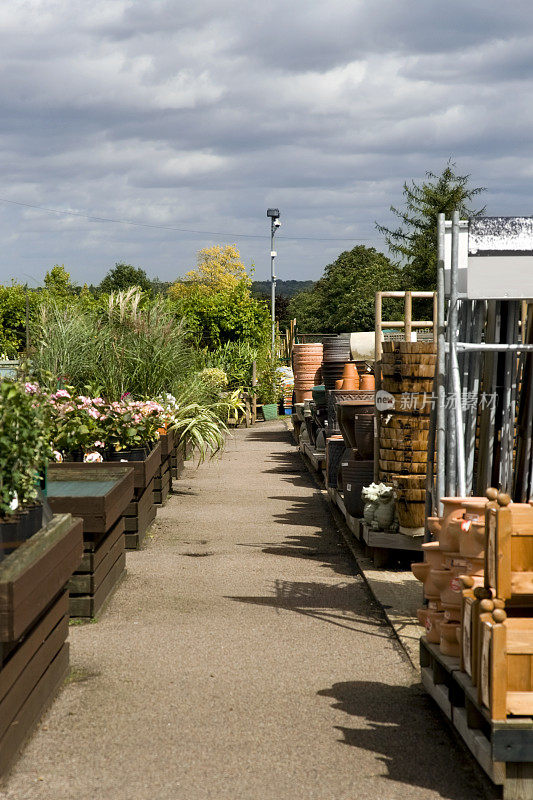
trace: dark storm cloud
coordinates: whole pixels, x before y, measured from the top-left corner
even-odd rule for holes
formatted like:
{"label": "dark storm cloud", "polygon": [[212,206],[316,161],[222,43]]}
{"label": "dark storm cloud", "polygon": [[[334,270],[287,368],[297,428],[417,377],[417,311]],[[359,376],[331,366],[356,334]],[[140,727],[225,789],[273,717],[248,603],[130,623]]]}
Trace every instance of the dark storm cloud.
{"label": "dark storm cloud", "polygon": [[[324,265],[360,238],[381,246],[372,222],[388,220],[390,203],[399,203],[404,179],[421,179],[428,168],[439,172],[451,154],[477,185],[488,186],[486,201],[491,213],[530,212],[533,18],[528,0],[509,3],[420,0],[289,0],[185,3],[181,0],[93,0],[29,0],[20,4],[0,1],[0,144],[1,196],[36,205],[70,209],[96,215],[225,233],[222,238],[114,225],[0,205],[1,278],[31,273],[38,279],[53,262],[65,263],[77,279],[97,281],[116,260],[128,260],[170,279],[192,266],[197,248],[243,233],[267,233],[265,207],[278,204],[282,210],[284,235],[352,237],[352,242],[302,242],[279,240],[279,270],[283,277],[318,277]],[[268,240],[237,240],[247,261],[254,260],[261,277],[268,268]]]}

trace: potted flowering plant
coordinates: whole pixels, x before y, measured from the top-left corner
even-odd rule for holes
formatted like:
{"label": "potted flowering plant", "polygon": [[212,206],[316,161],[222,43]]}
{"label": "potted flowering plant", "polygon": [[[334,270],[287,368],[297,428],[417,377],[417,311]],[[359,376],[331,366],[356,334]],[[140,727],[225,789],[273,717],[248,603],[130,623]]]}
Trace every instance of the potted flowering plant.
{"label": "potted flowering plant", "polygon": [[105,410],[106,403],[101,397],[92,398],[81,395],[77,395],[68,388],[63,388],[52,394],[47,398],[41,394],[40,399],[48,413],[50,422],[51,439],[55,449],[65,460],[82,461],[87,451],[97,449],[103,450],[104,444],[101,440],[101,428],[106,417]]}
{"label": "potted flowering plant", "polygon": [[165,421],[163,406],[154,400],[144,401],[121,400],[112,402],[109,406],[106,424],[103,430],[103,435],[107,444],[111,447],[109,454],[110,460],[142,460],[146,458],[153,444],[160,436],[159,430]]}
{"label": "potted flowering plant", "polygon": [[46,420],[39,403],[25,390],[24,385],[8,380],[0,381],[0,559],[41,528],[42,506],[36,502],[38,481],[44,474],[50,456],[49,437]]}

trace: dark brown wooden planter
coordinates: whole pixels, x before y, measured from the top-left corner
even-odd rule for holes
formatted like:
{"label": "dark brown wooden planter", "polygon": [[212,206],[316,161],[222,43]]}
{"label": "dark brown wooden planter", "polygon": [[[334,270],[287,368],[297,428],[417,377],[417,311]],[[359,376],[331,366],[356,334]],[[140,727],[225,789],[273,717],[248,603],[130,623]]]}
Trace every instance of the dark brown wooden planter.
{"label": "dark brown wooden planter", "polygon": [[68,637],[68,596],[65,585],[82,558],[82,521],[62,514],[53,517],[52,521],[5,559],[0,568],[0,638],[1,642],[0,677],[0,775],[6,772],[37,721],[54,696],[67,674],[69,664]]}
{"label": "dark brown wooden planter", "polygon": [[176,445],[170,456],[171,476],[172,478],[179,479],[183,473],[185,457],[184,453],[184,449],[182,445]]}
{"label": "dark brown wooden planter", "polygon": [[168,430],[166,434],[161,435],[160,439],[161,445],[161,457],[162,461],[166,460],[170,456],[176,445],[176,433],[172,430]]}
{"label": "dark brown wooden planter", "polygon": [[126,536],[126,549],[140,549],[148,529],[155,518],[156,514],[156,508],[154,504],[154,488],[155,478],[153,478],[146,489],[140,493],[137,490],[135,496],[126,509],[124,513],[124,517]]}
{"label": "dark brown wooden planter", "polygon": [[98,613],[125,573],[125,527],[123,515],[134,493],[134,471],[131,465],[122,463],[78,464],[63,464],[51,464],[48,474],[48,499],[53,510],[64,510],[68,508],[83,519],[84,547],[83,559],[68,585],[70,596],[70,612],[72,616],[93,617]]}
{"label": "dark brown wooden planter", "polygon": [[0,570],[0,642],[13,642],[20,638],[30,627],[62,589],[80,564],[83,552],[82,523],[80,519],[73,520],[70,514],[61,514],[54,517],[51,523],[25,542],[3,561]]}

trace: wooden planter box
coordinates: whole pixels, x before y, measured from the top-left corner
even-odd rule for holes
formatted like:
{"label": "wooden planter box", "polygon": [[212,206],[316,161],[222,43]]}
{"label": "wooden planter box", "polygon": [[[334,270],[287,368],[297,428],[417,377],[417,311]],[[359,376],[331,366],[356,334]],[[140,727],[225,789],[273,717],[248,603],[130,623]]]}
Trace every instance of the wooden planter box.
{"label": "wooden planter box", "polygon": [[128,505],[124,513],[126,549],[140,549],[148,529],[155,518],[156,514],[156,508],[154,504],[154,491],[155,477],[141,494],[137,493],[133,500]]}
{"label": "wooden planter box", "polygon": [[176,479],[180,478],[183,472],[184,466],[185,456],[183,447],[180,445],[176,445],[170,456],[171,477]]}
{"label": "wooden planter box", "polygon": [[4,560],[0,568],[0,642],[12,642],[18,640],[33,624],[65,585],[81,561],[83,552],[82,521],[78,519],[73,520],[70,514],[61,514],[54,517],[51,523],[25,542]]}
{"label": "wooden planter box", "polygon": [[161,457],[162,461],[166,460],[170,456],[174,449],[176,445],[176,435],[173,430],[169,430],[165,435],[161,435],[160,439],[161,447]]}
{"label": "wooden planter box", "polygon": [[68,585],[70,596],[70,612],[73,617],[93,617],[98,613],[125,573],[125,524],[123,514],[131,501],[134,490],[134,469],[128,464],[120,463],[82,464],[53,464],[48,474],[48,498],[53,510],[64,510],[68,508],[83,519],[84,545],[83,559]]}
{"label": "wooden planter box", "polygon": [[155,504],[162,505],[166,502],[168,496],[172,489],[172,482],[170,462],[170,457],[161,463],[154,479],[154,490],[153,495]]}
{"label": "wooden planter box", "polygon": [[54,696],[67,674],[69,664],[68,637],[68,596],[65,585],[82,558],[82,521],[63,514],[53,517],[52,521],[5,559],[0,568],[1,645],[0,676],[0,775],[6,772],[37,721]]}

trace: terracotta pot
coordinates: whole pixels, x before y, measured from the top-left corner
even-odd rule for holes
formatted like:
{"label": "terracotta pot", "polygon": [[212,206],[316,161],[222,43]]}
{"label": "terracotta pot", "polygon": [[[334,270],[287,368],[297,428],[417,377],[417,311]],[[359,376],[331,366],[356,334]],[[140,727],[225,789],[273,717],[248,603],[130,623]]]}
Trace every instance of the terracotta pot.
{"label": "terracotta pot", "polygon": [[439,537],[439,545],[441,550],[448,552],[455,553],[459,553],[459,543],[462,519],[458,519],[448,518],[448,521],[442,525]]}
{"label": "terracotta pot", "polygon": [[441,517],[428,517],[427,520],[428,529],[433,536],[437,539],[440,533],[441,527]]}
{"label": "terracotta pot", "polygon": [[471,521],[468,530],[461,529],[459,540],[459,552],[465,556],[475,558],[483,558],[485,549],[485,526],[484,522],[478,521]]}
{"label": "terracotta pot", "polygon": [[425,561],[434,569],[442,569],[444,554],[440,549],[438,542],[428,542],[421,545],[424,552]]}
{"label": "terracotta pot", "polygon": [[440,649],[442,654],[452,657],[458,658],[460,655],[460,646],[457,637],[457,629],[460,625],[460,622],[445,621],[440,626]]}
{"label": "terracotta pot", "polygon": [[440,644],[440,629],[443,622],[444,624],[444,612],[440,611],[433,611],[428,609],[426,613],[426,618],[425,623],[427,640],[431,643]]}
{"label": "terracotta pot", "polygon": [[295,388],[295,403],[303,403],[307,399],[312,399],[312,394],[311,389],[307,390],[300,390]]}
{"label": "terracotta pot", "polygon": [[335,390],[341,390],[343,385],[343,380],[341,379],[335,381]]}
{"label": "terracotta pot", "polygon": [[342,380],[342,384],[341,388],[344,390],[354,391],[359,389],[359,381],[352,377],[347,377]]}
{"label": "terracotta pot", "polygon": [[425,562],[415,562],[411,564],[411,570],[416,579],[422,582],[426,580],[429,574],[431,567],[429,563]]}
{"label": "terracotta pot", "polygon": [[428,610],[427,608],[421,608],[417,609],[416,613],[419,623],[421,627],[426,628],[426,622],[427,618]]}
{"label": "terracotta pot", "polygon": [[[443,516],[441,522],[441,529],[439,535],[439,542],[441,539],[442,535],[446,536],[446,529],[450,520],[462,517],[465,511],[465,507],[463,503],[464,498],[452,497],[445,497],[441,499],[443,506]],[[450,549],[452,548],[445,547],[442,549]]]}
{"label": "terracotta pot", "polygon": [[342,375],[343,381],[347,379],[351,379],[356,380],[359,384],[359,374],[356,367],[355,363],[351,362],[345,363]]}
{"label": "terracotta pot", "polygon": [[462,616],[462,607],[446,604],[441,604],[442,608],[444,612],[444,617],[446,621],[461,622]]}
{"label": "terracotta pot", "polygon": [[484,521],[485,517],[485,508],[488,502],[487,497],[472,497],[464,500],[465,510],[465,519],[473,521]]}
{"label": "terracotta pot", "polygon": [[369,373],[363,373],[360,377],[360,390],[375,390],[375,378],[373,374]]}

